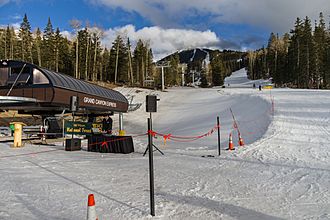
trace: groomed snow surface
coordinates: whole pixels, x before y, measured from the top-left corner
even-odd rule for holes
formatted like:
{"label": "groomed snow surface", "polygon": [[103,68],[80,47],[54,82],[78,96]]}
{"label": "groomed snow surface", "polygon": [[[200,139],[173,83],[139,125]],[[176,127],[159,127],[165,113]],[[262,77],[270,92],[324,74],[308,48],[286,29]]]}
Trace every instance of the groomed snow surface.
{"label": "groomed snow surface", "polygon": [[[144,103],[140,109],[124,115],[126,132],[133,136],[145,133],[147,129],[147,118],[149,114],[145,112],[145,95],[150,94],[157,94],[160,99],[157,113],[153,114],[153,127],[156,132],[178,136],[198,136],[209,132],[216,124],[216,117],[220,116],[221,130],[221,157],[217,154],[217,133],[189,142],[180,142],[170,139],[164,144],[163,137],[158,136],[155,143],[165,154],[154,153],[156,217],[149,216],[149,183],[148,156],[142,156],[147,144],[147,136],[134,137],[135,153],[129,154],[105,154],[85,151],[65,152],[61,142],[55,146],[29,145],[19,149],[12,149],[8,144],[0,143],[0,219],[87,219],[87,195],[93,192],[96,202],[96,211],[99,219],[245,219],[249,220],[288,219],[330,219],[330,91],[281,89],[265,90],[260,91],[251,87],[254,82],[258,88],[259,81],[247,81],[245,70],[241,70],[226,79],[226,88],[199,89],[195,88],[171,88],[165,92],[126,88],[118,88],[123,94],[133,96],[133,103]],[[245,142],[245,147],[238,147],[237,131],[234,130],[230,107],[236,117],[239,129]],[[236,151],[227,151],[229,132],[232,132]],[[118,124],[118,115],[114,115],[115,128]]]}

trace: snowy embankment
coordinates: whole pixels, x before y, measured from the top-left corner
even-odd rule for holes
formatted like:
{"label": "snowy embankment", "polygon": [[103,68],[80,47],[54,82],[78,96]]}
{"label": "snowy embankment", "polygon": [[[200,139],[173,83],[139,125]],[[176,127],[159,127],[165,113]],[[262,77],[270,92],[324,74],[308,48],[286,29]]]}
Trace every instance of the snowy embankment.
{"label": "snowy embankment", "polygon": [[[150,93],[159,95],[158,112],[153,114],[153,129],[161,134],[181,136],[198,136],[207,132],[215,126],[217,115],[221,118],[221,157],[217,156],[217,133],[189,142],[178,142],[170,138],[165,145],[161,135],[154,142],[165,153],[163,157],[156,151],[154,161],[155,173],[156,215],[155,219],[330,219],[330,163],[329,142],[330,91],[322,91],[279,89],[259,91],[251,88],[253,83],[247,80],[245,73],[242,69],[226,80],[230,87],[209,89],[179,88],[170,89],[166,92],[119,88],[122,93],[134,95],[133,103],[143,103],[141,108],[124,116],[126,132],[134,136],[146,132],[146,122],[149,114],[145,112],[145,95]],[[11,149],[8,144],[0,144],[1,194],[0,209],[0,219],[84,219],[86,215],[87,195],[94,192],[96,203],[96,209],[99,219],[152,219],[149,215],[149,198],[148,157],[141,157],[146,147],[147,137],[134,137],[136,153],[126,155],[83,152],[64,152],[62,146],[26,146],[20,149]],[[233,130],[233,122],[230,107],[237,119],[239,128],[247,145],[237,148],[237,132]],[[233,131],[234,142],[237,150],[232,152],[223,150],[228,147],[228,134]],[[247,88],[236,88],[242,85],[251,85]],[[213,155],[216,157],[201,157],[204,155]],[[273,115],[272,98],[275,102]]]}

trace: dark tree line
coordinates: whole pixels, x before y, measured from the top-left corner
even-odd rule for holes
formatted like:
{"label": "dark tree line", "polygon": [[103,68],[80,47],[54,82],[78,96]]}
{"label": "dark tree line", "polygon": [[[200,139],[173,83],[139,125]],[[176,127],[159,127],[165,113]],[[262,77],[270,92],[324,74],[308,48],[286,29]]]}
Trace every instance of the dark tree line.
{"label": "dark tree line", "polygon": [[276,86],[286,86],[298,88],[318,88],[330,89],[330,26],[327,29],[322,12],[321,14],[320,12],[319,21],[315,23],[314,30],[312,27],[311,20],[307,17],[303,20],[297,18],[294,29],[280,37],[280,36],[271,33],[268,43],[267,48],[263,48],[256,51],[251,51],[248,53],[247,60],[248,74],[251,79],[267,78],[272,77]]}
{"label": "dark tree line", "polygon": [[30,24],[27,15],[25,15],[17,33],[12,26],[8,26],[4,29],[0,29],[0,59],[12,59],[26,61],[51,70],[68,74],[77,78],[92,81],[105,81],[130,85],[144,86],[146,77],[154,76],[153,55],[148,43],[139,40],[134,50],[132,48],[128,38],[118,35],[110,48],[102,47],[101,42],[103,31],[99,28],[95,27],[91,27],[87,24],[83,29],[81,26],[81,22],[77,20],[70,21],[71,26],[76,32],[76,39],[70,40],[62,35],[59,28],[54,29],[49,17],[46,27],[42,31],[38,28],[32,33]]}
{"label": "dark tree line", "polygon": [[211,68],[209,77],[207,78],[208,82],[211,82],[211,85],[215,86],[219,86],[224,84],[224,81],[225,77],[230,76],[233,72],[238,70],[244,67],[244,65],[243,58],[245,53],[240,52],[236,51],[225,50],[222,52],[218,51],[214,51],[211,55],[210,66]]}

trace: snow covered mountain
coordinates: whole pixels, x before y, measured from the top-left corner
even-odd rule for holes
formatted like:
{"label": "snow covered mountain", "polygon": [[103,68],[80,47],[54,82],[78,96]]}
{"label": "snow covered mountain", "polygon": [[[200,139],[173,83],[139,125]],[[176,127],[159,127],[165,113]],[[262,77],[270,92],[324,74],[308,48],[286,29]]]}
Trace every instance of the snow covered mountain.
{"label": "snow covered mountain", "polygon": [[[215,51],[215,50],[213,50],[205,48],[194,48],[196,49],[183,50],[178,52],[180,63],[184,63],[188,64],[189,63],[198,61],[206,59],[210,52]],[[169,60],[171,56],[173,56],[175,53],[172,54],[167,56],[160,60],[159,62],[166,60]],[[219,53],[220,51],[217,50]]]}
{"label": "snow covered mountain", "polygon": [[[179,56],[180,63],[184,63],[187,64],[197,62],[202,62],[204,61],[208,63],[213,57],[213,56],[217,56],[219,54],[245,54],[244,52],[236,51],[224,50],[224,51],[208,49],[209,48],[196,48],[192,49],[184,50],[177,52]],[[161,62],[169,59],[177,53],[174,53],[169,55],[158,61],[159,62]]]}

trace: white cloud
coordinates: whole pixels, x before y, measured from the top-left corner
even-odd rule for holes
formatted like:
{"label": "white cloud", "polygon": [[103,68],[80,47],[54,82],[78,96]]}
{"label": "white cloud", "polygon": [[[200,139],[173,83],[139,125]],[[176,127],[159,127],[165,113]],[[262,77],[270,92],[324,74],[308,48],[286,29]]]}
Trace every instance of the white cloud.
{"label": "white cloud", "polygon": [[0,6],[2,6],[8,3],[10,1],[8,0],[0,0]]}
{"label": "white cloud", "polygon": [[267,0],[188,0],[122,0],[86,0],[97,5],[107,6],[113,8],[119,7],[129,12],[136,12],[148,19],[155,25],[165,27],[172,27],[179,24],[183,19],[188,19],[197,15],[207,15],[210,20],[205,20],[206,27],[209,22],[214,22],[234,24],[246,24],[263,27],[272,31],[279,32],[289,31],[292,27],[296,17],[302,17],[309,16],[313,20],[318,18],[319,12],[323,11],[326,18],[330,13],[330,0],[277,0],[275,1]]}
{"label": "white cloud", "polygon": [[10,2],[19,2],[22,0],[0,0],[0,7],[1,7],[9,3]]}
{"label": "white cloud", "polygon": [[62,36],[72,41],[73,39],[74,41],[75,36],[76,35],[71,32],[67,31],[62,31],[60,32]]}
{"label": "white cloud", "polygon": [[190,48],[203,47],[216,47],[214,48],[226,47],[227,42],[223,42],[214,32],[208,30],[206,31],[200,31],[181,29],[166,29],[155,26],[151,27],[145,27],[141,29],[136,30],[135,26],[131,25],[125,25],[127,26],[111,29],[109,29],[104,32],[103,44],[110,48],[112,43],[118,34],[125,36],[130,38],[132,45],[135,45],[138,40],[141,39],[144,41],[149,43],[152,49],[156,60],[164,57],[165,56],[178,50]]}
{"label": "white cloud", "polygon": [[[18,34],[20,27],[20,23],[11,23],[13,24],[9,24],[10,29],[12,27],[13,27],[16,34]],[[3,29],[7,29],[7,26],[9,25],[0,25],[0,28]]]}
{"label": "white cloud", "polygon": [[17,15],[13,15],[9,18],[11,19],[16,20],[21,20],[24,18],[20,15],[16,14]]}
{"label": "white cloud", "polygon": [[14,23],[10,25],[10,26],[14,27],[15,31],[19,31],[20,27],[20,23]]}
{"label": "white cloud", "polygon": [[[128,36],[130,40],[133,50],[138,40],[140,39],[144,42],[149,44],[150,47],[153,51],[155,61],[156,60],[160,59],[174,52],[179,50],[200,47],[205,47],[217,49],[239,49],[239,46],[233,43],[221,40],[215,33],[209,30],[205,31],[198,31],[187,29],[166,29],[156,26],[150,27],[146,27],[137,30],[134,25],[130,24],[122,27],[111,28],[106,30],[101,30],[100,28],[92,27],[87,29],[92,33],[98,33],[101,37],[102,45],[108,48],[112,48],[112,44],[118,35],[122,36],[126,41]],[[76,34],[65,30],[61,32],[62,36],[66,37],[71,40],[75,40]]]}

